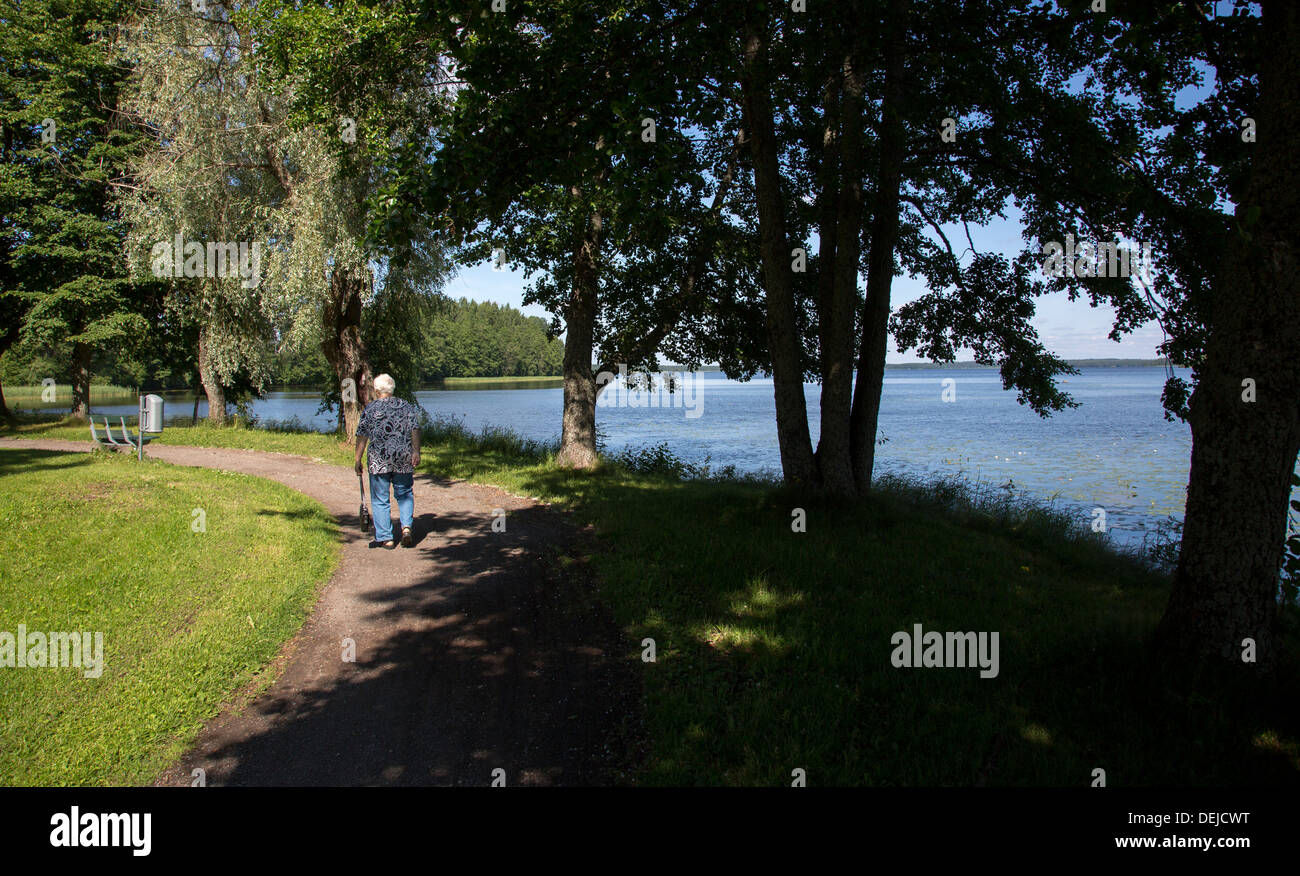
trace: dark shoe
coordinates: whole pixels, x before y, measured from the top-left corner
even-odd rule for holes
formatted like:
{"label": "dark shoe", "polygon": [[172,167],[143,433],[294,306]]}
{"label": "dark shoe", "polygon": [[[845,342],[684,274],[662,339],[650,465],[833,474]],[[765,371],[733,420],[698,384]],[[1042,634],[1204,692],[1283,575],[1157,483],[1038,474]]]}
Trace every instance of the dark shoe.
{"label": "dark shoe", "polygon": [[390,540],[384,542],[384,547],[388,549],[395,549],[396,545],[396,542],[390,539]]}
{"label": "dark shoe", "polygon": [[411,527],[407,527],[402,530],[401,543],[403,547],[411,547],[413,542],[412,531]]}

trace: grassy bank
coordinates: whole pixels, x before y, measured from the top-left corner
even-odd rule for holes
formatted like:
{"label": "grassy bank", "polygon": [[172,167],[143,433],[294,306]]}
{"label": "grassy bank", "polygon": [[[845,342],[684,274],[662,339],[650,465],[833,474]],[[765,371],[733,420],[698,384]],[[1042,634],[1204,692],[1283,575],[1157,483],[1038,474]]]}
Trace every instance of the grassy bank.
{"label": "grassy bank", "polygon": [[[884,480],[872,502],[854,506],[826,504],[760,483],[687,481],[610,466],[586,475],[554,469],[542,449],[502,435],[444,436],[426,451],[433,469],[559,503],[592,524],[603,547],[592,558],[606,595],[633,642],[655,638],[659,660],[644,667],[648,725],[654,746],[637,779],[648,784],[783,785],[796,767],[805,769],[809,783],[832,785],[1042,785],[1086,787],[1100,767],[1110,786],[1251,784],[1300,781],[1300,732],[1295,629],[1287,626],[1288,657],[1282,681],[1251,687],[1206,677],[1174,680],[1153,663],[1146,645],[1168,598],[1168,579],[1131,557],[1119,556],[1061,512],[975,492],[961,484]],[[892,636],[920,624],[925,631],[998,631],[1001,663],[996,678],[981,678],[978,670],[894,668]],[[652,468],[674,468],[652,451],[626,461]],[[791,531],[795,508],[806,513],[807,532]]]}
{"label": "grassy bank", "polygon": [[[796,768],[814,785],[1049,785],[1087,787],[1101,768],[1110,786],[1296,783],[1300,778],[1300,728],[1295,631],[1288,617],[1282,680],[1249,685],[1207,677],[1173,677],[1153,661],[1146,643],[1168,599],[1168,578],[1129,557],[1116,555],[1064,513],[972,492],[962,485],[884,481],[870,503],[830,505],[759,481],[687,479],[669,452],[641,452],[587,474],[556,469],[548,448],[497,430],[471,435],[445,421],[425,432],[425,468],[439,474],[492,484],[569,508],[596,533],[591,554],[566,561],[596,571],[602,593],[629,637],[628,659],[639,660],[642,638],[654,638],[658,660],[642,664],[650,749],[631,777],[641,784],[788,785]],[[984,679],[978,669],[896,668],[891,661],[895,632],[928,631],[998,632],[998,674]],[[332,437],[228,429],[222,436],[170,427],[165,440],[293,450],[347,465],[351,453]],[[806,532],[791,529],[796,509],[804,511]]]}
{"label": "grassy bank", "polygon": [[[6,402],[26,402],[41,401],[49,391],[47,387],[40,385],[21,385],[9,386],[3,386],[3,392]],[[92,384],[90,390],[90,398],[92,402],[137,397],[138,393],[135,388],[104,384]],[[70,384],[53,384],[54,398],[57,402],[70,403],[72,395],[72,388]]]}
{"label": "grassy bank", "polygon": [[133,460],[112,454],[65,454],[0,447],[0,630],[15,635],[18,630],[102,633],[103,669],[100,677],[87,677],[77,668],[0,667],[0,785],[126,785],[148,783],[190,744],[202,724],[237,690],[258,690],[270,681],[268,663],[299,627],[339,557],[335,524],[320,505],[285,487],[255,477]]}

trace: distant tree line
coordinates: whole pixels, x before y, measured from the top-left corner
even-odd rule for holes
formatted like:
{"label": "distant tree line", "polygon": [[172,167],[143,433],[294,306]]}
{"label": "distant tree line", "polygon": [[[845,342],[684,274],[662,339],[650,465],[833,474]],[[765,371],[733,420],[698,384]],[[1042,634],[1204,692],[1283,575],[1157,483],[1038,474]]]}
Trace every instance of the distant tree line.
{"label": "distant tree line", "polygon": [[[400,308],[381,302],[363,313],[361,332],[375,374],[388,372],[398,381],[399,395],[407,388],[426,385],[448,377],[511,377],[556,376],[561,375],[564,343],[551,335],[548,320],[527,316],[510,306],[459,298],[431,297],[402,301]],[[279,355],[272,366],[273,385],[333,387],[333,375],[323,355],[313,346]]]}
{"label": "distant tree line", "polygon": [[548,321],[539,317],[529,317],[510,307],[487,302],[476,302],[461,298],[427,310],[423,328],[423,353],[419,375],[423,382],[449,377],[557,376],[562,373],[563,342],[550,336]]}
{"label": "distant tree line", "polygon": [[[375,310],[374,319],[363,319],[362,334],[376,368],[393,373],[404,387],[424,385],[449,377],[508,377],[559,376],[563,362],[563,342],[549,335],[549,325],[546,319],[527,316],[511,306],[463,299],[433,299],[400,316],[408,325],[394,325],[398,317]],[[98,350],[89,364],[96,383],[156,390],[194,389],[197,385],[197,363],[183,344],[147,349]],[[0,381],[8,385],[38,385],[47,377],[63,382],[71,352],[69,342],[18,344],[0,356]],[[326,387],[333,384],[333,371],[317,345],[276,353],[273,345],[268,351],[269,384],[276,386]],[[231,394],[231,401],[241,400],[252,392],[251,386]]]}

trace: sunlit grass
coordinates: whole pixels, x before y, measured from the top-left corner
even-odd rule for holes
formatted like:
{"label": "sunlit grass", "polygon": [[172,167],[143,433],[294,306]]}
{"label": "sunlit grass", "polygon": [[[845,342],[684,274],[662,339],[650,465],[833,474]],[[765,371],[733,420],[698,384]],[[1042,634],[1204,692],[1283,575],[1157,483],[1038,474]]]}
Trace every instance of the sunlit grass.
{"label": "sunlit grass", "polygon": [[127,785],[148,783],[189,745],[202,725],[237,690],[269,684],[268,663],[299,627],[340,555],[335,523],[319,504],[286,487],[251,476],[130,459],[110,453],[78,454],[17,449],[0,447],[0,630],[86,631],[103,633],[104,666],[101,677],[87,678],[77,669],[0,668],[0,785]]}
{"label": "sunlit grass", "polygon": [[[145,449],[146,457],[151,447],[164,445],[199,446],[222,448],[245,449],[301,455],[335,464],[348,465],[352,458],[352,449],[335,435],[306,430],[290,431],[270,422],[262,428],[251,428],[239,423],[216,427],[203,419],[196,424],[169,422]],[[16,425],[0,422],[0,437],[46,438],[90,443],[89,427],[85,422],[69,416],[31,414],[18,416]],[[110,424],[117,428],[116,419],[110,419]]]}

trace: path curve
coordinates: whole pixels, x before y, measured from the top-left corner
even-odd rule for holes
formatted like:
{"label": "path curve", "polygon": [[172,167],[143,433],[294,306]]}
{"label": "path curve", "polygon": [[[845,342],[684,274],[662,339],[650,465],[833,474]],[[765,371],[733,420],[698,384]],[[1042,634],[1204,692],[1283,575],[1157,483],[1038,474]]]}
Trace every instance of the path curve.
{"label": "path curve", "polygon": [[[634,743],[627,728],[639,726],[640,680],[621,633],[595,595],[593,580],[578,562],[562,573],[555,559],[584,537],[563,513],[534,500],[516,497],[495,488],[420,474],[415,478],[415,546],[372,549],[358,522],[358,479],[350,469],[291,454],[154,444],[145,455],[168,463],[236,471],[277,481],[320,502],[341,525],[342,559],[302,629],[280,652],[278,680],[251,702],[228,704],[206,724],[192,748],[156,782],[161,785],[190,785],[194,768],[204,769],[207,785],[488,785],[500,768],[508,785],[606,784],[625,766]],[[0,439],[0,447],[89,452],[94,444],[50,439]],[[506,510],[506,533],[492,531],[493,509]],[[342,660],[344,638],[355,641],[356,662]]]}

